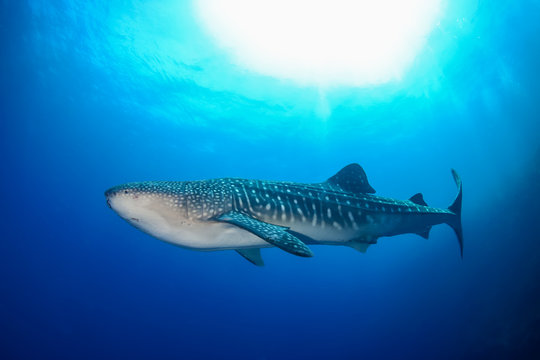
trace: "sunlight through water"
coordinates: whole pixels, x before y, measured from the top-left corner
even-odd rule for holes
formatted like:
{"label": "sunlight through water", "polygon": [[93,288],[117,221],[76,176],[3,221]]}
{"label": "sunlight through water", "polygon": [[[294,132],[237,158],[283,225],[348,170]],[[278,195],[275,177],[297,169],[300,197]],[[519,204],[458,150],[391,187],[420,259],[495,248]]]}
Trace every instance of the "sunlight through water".
{"label": "sunlight through water", "polygon": [[361,86],[376,85],[400,80],[424,46],[431,31],[438,23],[441,12],[441,0],[398,0],[358,1],[336,0],[329,1],[285,0],[261,1],[237,0],[197,0],[195,10],[200,21],[206,30],[219,46],[227,51],[235,63],[259,74],[291,80],[303,85],[326,86]]}

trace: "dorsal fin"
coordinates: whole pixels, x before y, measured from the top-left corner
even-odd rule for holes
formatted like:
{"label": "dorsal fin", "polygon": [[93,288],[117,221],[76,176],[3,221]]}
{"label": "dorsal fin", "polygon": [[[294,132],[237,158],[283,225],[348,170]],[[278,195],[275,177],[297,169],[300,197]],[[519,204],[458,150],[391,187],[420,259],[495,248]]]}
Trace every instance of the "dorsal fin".
{"label": "dorsal fin", "polygon": [[342,190],[347,192],[356,193],[375,193],[375,190],[371,187],[369,183],[366,175],[363,169],[360,165],[354,163],[345,167],[336,174],[328,179],[327,183],[338,187]]}
{"label": "dorsal fin", "polygon": [[426,202],[424,201],[422,193],[418,193],[414,195],[408,200],[416,204],[424,206],[428,206]]}

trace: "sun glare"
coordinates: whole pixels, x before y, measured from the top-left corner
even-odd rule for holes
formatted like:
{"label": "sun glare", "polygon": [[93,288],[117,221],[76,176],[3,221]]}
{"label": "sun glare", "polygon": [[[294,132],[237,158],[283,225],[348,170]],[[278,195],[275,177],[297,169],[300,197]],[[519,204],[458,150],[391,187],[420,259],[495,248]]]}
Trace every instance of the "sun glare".
{"label": "sun glare", "polygon": [[440,0],[321,0],[278,0],[264,1],[242,0],[196,0],[195,10],[200,21],[219,46],[229,52],[234,62],[257,73],[280,78],[290,79],[305,85],[326,86],[361,86],[381,84],[401,79],[425,43],[430,32],[437,22],[440,8]]}

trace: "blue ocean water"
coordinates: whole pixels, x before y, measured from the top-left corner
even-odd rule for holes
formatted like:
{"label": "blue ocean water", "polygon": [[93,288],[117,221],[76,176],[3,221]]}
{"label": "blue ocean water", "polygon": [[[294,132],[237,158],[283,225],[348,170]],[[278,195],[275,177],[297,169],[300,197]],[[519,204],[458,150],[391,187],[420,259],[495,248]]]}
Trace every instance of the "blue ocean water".
{"label": "blue ocean water", "polygon": [[[539,126],[540,3],[536,1],[452,1],[445,4],[443,17],[402,81],[380,86],[320,89],[256,74],[238,66],[200,30],[189,1],[4,1],[0,2],[1,65],[0,130],[1,175],[0,308],[0,357],[4,359],[88,358],[261,359],[531,359],[540,357]],[[232,251],[194,252],[163,243],[126,224],[106,206],[103,192],[111,186],[130,181],[159,180],[191,180],[224,177],[237,177],[306,182],[323,181],[351,162],[361,163],[378,194],[403,199],[421,191],[429,205],[447,208],[456,194],[449,168],[457,168],[464,182],[463,217],[465,244],[463,260],[453,231],[444,225],[434,227],[428,241],[414,234],[383,238],[364,255],[344,247],[314,246],[315,258],[298,258],[277,249],[263,250],[266,266],[258,269]]]}

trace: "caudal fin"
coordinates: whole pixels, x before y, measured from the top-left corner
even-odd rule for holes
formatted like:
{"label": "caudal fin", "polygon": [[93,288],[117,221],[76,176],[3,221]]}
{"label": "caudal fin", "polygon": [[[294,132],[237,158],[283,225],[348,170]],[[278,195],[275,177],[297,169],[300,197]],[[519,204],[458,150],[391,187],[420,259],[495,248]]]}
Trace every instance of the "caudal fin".
{"label": "caudal fin", "polygon": [[461,220],[462,198],[462,183],[460,177],[456,171],[452,168],[452,174],[455,182],[458,188],[458,193],[453,203],[448,208],[454,215],[448,220],[447,224],[452,227],[457,236],[460,247],[461,258],[463,255],[463,237]]}

